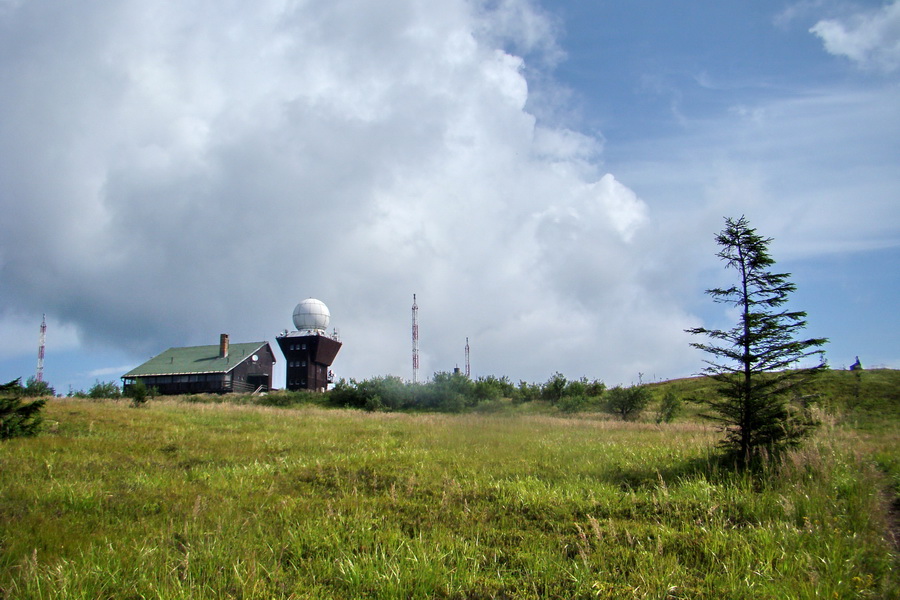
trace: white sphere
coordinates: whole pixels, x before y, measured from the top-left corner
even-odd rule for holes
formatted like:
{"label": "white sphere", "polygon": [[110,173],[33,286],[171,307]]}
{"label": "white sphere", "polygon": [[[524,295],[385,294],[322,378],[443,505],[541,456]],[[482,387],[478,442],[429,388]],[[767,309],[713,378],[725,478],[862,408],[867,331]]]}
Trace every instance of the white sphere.
{"label": "white sphere", "polygon": [[296,328],[301,331],[306,330],[319,330],[324,331],[327,329],[330,319],[330,312],[326,305],[322,302],[316,299],[309,298],[300,302],[295,308],[293,312],[293,322]]}

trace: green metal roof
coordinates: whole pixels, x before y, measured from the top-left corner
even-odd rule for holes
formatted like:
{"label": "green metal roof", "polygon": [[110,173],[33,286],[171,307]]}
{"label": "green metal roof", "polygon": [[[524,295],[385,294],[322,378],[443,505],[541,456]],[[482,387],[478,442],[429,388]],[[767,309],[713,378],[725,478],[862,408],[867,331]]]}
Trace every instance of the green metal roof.
{"label": "green metal roof", "polygon": [[219,344],[213,345],[176,348],[171,348],[156,356],[122,376],[123,378],[158,375],[193,374],[226,373],[259,351],[268,342],[252,342],[248,343],[234,343],[229,345],[228,357],[222,359],[219,355]]}

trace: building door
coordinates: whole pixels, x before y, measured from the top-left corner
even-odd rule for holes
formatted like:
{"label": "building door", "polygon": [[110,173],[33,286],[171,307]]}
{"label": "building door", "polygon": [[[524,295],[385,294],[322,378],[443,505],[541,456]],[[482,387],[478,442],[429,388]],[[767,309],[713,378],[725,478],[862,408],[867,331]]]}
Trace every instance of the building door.
{"label": "building door", "polygon": [[263,391],[268,391],[270,387],[269,375],[247,375],[247,381],[248,385],[252,387],[254,391],[263,385]]}

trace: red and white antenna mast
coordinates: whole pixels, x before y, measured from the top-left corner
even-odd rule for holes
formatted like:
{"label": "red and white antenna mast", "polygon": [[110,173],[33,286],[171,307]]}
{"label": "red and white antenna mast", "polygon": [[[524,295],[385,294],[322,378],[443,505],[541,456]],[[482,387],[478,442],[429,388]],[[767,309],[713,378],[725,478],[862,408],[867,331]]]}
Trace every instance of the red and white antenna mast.
{"label": "red and white antenna mast", "polygon": [[468,379],[471,375],[470,368],[470,351],[469,340],[467,336],[466,340],[465,351],[465,374]]}
{"label": "red and white antenna mast", "polygon": [[413,295],[412,316],[412,356],[413,376],[412,380],[414,384],[418,382],[419,360],[419,344],[418,321],[418,307],[416,301],[416,294]]}
{"label": "red and white antenna mast", "polygon": [[40,328],[39,345],[37,365],[36,378],[36,382],[42,382],[43,378],[45,348],[46,332],[47,327],[45,314],[42,317],[42,322]]}

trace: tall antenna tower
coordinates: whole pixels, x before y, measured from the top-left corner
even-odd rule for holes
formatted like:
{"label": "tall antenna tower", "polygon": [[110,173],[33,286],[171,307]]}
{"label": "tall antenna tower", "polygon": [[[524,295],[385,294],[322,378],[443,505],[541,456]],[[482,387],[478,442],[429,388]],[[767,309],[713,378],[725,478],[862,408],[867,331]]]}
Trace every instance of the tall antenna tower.
{"label": "tall antenna tower", "polygon": [[40,328],[39,345],[37,365],[36,376],[36,382],[43,382],[43,373],[45,349],[46,331],[47,327],[45,313],[42,317],[42,322]]}
{"label": "tall antenna tower", "polygon": [[466,340],[465,351],[465,374],[468,379],[471,375],[470,368],[470,351],[469,340],[467,336]]}
{"label": "tall antenna tower", "polygon": [[414,384],[418,382],[419,360],[419,344],[418,321],[418,307],[416,301],[416,294],[413,295],[412,316],[412,356],[413,376],[412,380]]}

